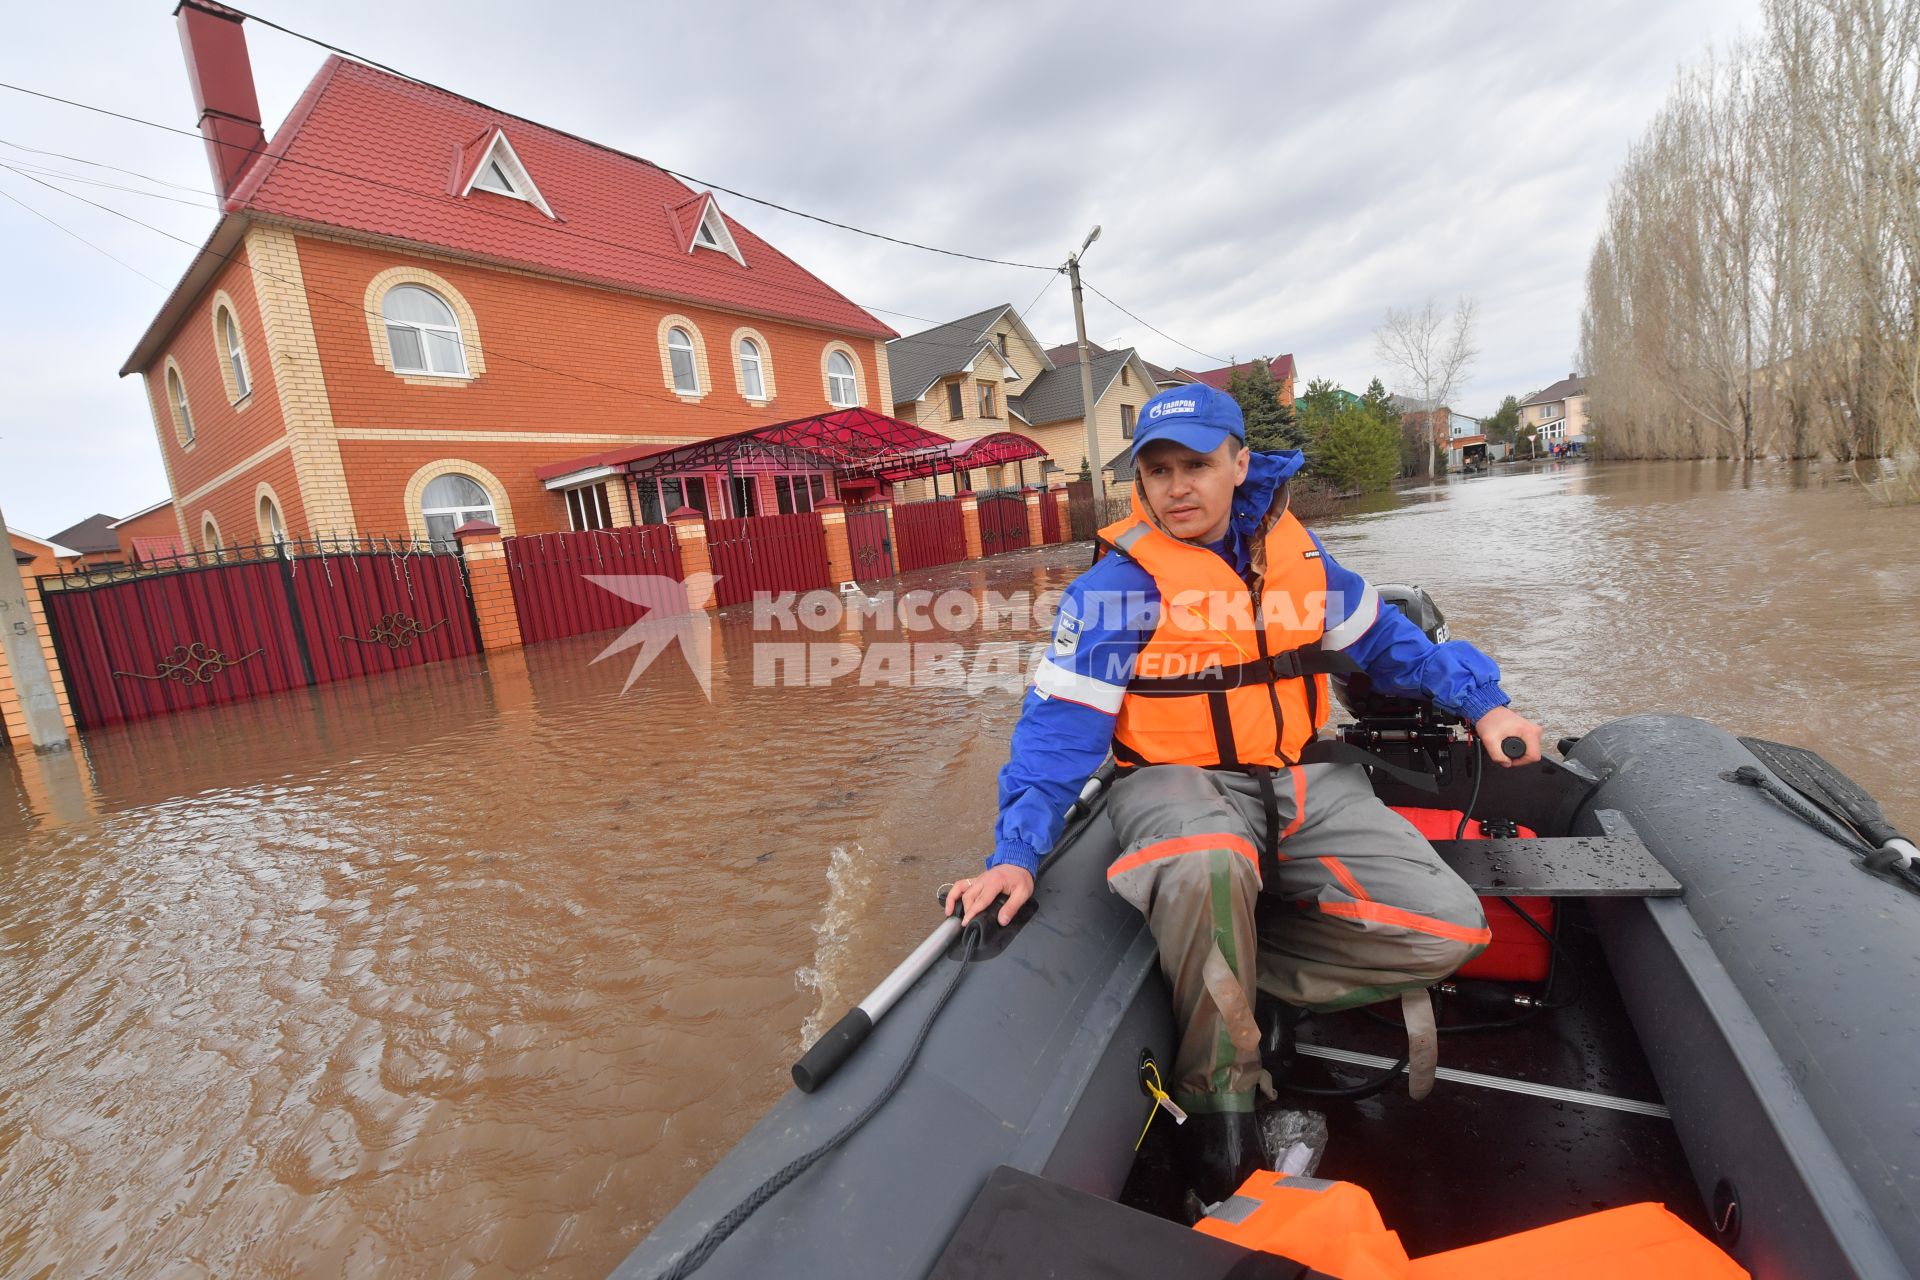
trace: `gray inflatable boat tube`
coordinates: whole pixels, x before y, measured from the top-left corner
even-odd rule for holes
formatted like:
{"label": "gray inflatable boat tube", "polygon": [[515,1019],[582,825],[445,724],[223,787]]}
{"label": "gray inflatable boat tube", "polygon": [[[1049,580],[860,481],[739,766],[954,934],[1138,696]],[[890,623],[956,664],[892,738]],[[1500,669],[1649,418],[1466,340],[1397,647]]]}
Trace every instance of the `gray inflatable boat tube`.
{"label": "gray inflatable boat tube", "polygon": [[1680,899],[1596,899],[1591,905],[1627,1008],[1672,1113],[1700,1190],[1730,1252],[1757,1277],[1902,1277],[1920,1269],[1920,897],[1861,868],[1858,855],[1797,819],[1766,794],[1726,777],[1743,764],[1763,767],[1735,736],[1701,721],[1675,716],[1640,716],[1609,723],[1580,740],[1571,756],[1606,779],[1583,811],[1581,833],[1598,831],[1594,810],[1618,809],[1686,889]]}
{"label": "gray inflatable boat tube", "polygon": [[[940,1016],[899,1092],[855,1135],[774,1197],[717,1249],[698,1274],[702,1277],[907,1278],[926,1274],[995,1167],[1004,1164],[1101,1196],[1117,1197],[1132,1164],[1132,1146],[1150,1103],[1138,1084],[1141,1054],[1169,1064],[1173,1039],[1168,999],[1143,917],[1104,885],[1114,837],[1102,808],[1052,856],[1036,888],[1038,909],[986,946]],[[824,1141],[874,1097],[893,1073],[957,962],[949,954],[903,997],[846,1066],[811,1095],[791,1089],[612,1273],[625,1280],[656,1276],[767,1177]]]}

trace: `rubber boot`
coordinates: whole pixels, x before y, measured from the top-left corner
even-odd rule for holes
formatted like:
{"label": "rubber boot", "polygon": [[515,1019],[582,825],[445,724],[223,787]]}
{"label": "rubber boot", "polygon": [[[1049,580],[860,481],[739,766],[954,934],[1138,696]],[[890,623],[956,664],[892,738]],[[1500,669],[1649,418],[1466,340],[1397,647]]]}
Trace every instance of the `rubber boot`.
{"label": "rubber boot", "polygon": [[1286,1003],[1263,992],[1256,998],[1255,1017],[1261,1034],[1260,1049],[1262,1064],[1277,1089],[1289,1076],[1295,1061],[1295,1034],[1298,1023],[1306,1016],[1306,1010]]}
{"label": "rubber boot", "polygon": [[1254,1171],[1266,1167],[1267,1161],[1256,1116],[1250,1110],[1190,1114],[1187,1123],[1176,1130],[1184,1176],[1195,1197],[1204,1205],[1211,1206],[1232,1196]]}

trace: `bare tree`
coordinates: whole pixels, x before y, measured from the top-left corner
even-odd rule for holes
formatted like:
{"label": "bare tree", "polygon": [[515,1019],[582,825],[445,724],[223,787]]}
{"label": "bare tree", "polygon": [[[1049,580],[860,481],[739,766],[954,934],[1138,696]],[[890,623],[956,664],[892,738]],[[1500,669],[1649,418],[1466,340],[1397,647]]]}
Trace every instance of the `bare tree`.
{"label": "bare tree", "polygon": [[1437,474],[1436,411],[1445,407],[1466,378],[1478,354],[1473,333],[1477,304],[1471,296],[1460,297],[1450,317],[1443,313],[1430,295],[1422,306],[1405,310],[1389,307],[1374,334],[1377,354],[1395,373],[1401,392],[1416,401],[1415,412],[1421,415],[1427,449],[1426,476]]}

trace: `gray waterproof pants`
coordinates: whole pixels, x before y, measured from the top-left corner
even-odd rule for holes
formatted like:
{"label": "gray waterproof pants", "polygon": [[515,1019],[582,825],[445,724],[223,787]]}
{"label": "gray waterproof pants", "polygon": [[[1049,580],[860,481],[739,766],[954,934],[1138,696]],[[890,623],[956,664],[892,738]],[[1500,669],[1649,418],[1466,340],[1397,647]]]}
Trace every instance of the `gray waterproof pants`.
{"label": "gray waterproof pants", "polygon": [[1261,1070],[1252,1008],[1256,987],[1292,1005],[1325,1011],[1370,1003],[1441,980],[1485,947],[1490,937],[1477,897],[1412,825],[1379,802],[1359,765],[1311,764],[1273,772],[1282,838],[1273,883],[1262,883],[1260,859],[1268,821],[1258,781],[1242,774],[1175,765],[1140,767],[1117,782],[1108,807],[1121,852],[1108,870],[1109,885],[1143,913],[1157,942],[1181,1037],[1170,1088],[1179,1104],[1191,1111],[1251,1110]]}

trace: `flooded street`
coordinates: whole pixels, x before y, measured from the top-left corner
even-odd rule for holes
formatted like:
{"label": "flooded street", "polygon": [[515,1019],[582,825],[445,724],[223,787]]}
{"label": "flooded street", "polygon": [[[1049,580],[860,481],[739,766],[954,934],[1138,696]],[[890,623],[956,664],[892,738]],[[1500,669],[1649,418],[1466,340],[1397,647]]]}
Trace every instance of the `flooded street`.
{"label": "flooded street", "polygon": [[[591,664],[610,636],[590,636],[95,733],[65,779],[0,754],[0,1273],[10,1276],[601,1276],[780,1094],[808,1023],[838,1014],[930,927],[934,886],[973,866],[990,845],[995,780],[1018,704],[1007,692],[887,687],[755,688],[750,611],[734,610],[719,625],[710,705],[677,653],[667,655],[623,694],[628,656]],[[1454,629],[1498,657],[1517,705],[1558,737],[1634,711],[1677,711],[1821,751],[1880,797],[1896,825],[1920,829],[1920,806],[1901,744],[1920,737],[1920,508],[1878,510],[1832,469],[1680,463],[1566,467],[1416,488],[1319,527],[1332,554],[1372,579],[1425,585]],[[893,585],[1007,591],[1064,586],[1087,562],[1083,544],[927,571]],[[975,628],[950,638],[969,646],[1042,634]]]}

